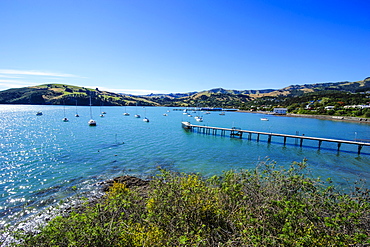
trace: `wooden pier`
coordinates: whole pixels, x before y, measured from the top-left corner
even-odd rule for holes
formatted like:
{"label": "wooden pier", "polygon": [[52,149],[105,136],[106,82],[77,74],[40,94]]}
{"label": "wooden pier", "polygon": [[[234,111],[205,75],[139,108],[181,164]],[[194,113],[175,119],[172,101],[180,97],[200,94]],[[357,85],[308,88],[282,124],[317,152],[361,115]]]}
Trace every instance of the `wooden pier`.
{"label": "wooden pier", "polygon": [[267,142],[271,144],[272,137],[283,137],[283,142],[285,146],[288,138],[293,138],[299,140],[299,144],[302,148],[303,140],[311,140],[318,141],[318,148],[320,149],[323,142],[329,142],[337,144],[337,150],[340,151],[341,144],[349,144],[358,146],[358,153],[359,155],[363,146],[370,146],[370,142],[364,142],[344,140],[324,138],[295,135],[284,134],[263,132],[246,130],[242,130],[239,128],[234,127],[232,128],[225,128],[205,126],[198,125],[194,125],[189,122],[182,122],[182,128],[190,130],[196,130],[204,134],[208,134],[226,136],[226,132],[232,137],[243,139],[243,135],[247,135],[248,140],[252,140],[252,135],[256,135],[256,141],[259,142],[261,136],[267,136]]}

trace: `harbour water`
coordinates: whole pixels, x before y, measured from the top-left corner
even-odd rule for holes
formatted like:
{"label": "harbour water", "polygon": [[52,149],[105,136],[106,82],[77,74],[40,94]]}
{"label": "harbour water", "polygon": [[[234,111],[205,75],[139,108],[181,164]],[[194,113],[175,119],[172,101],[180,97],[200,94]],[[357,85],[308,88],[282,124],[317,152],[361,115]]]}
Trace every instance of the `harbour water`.
{"label": "harbour water", "polygon": [[[98,123],[95,127],[87,126],[90,115],[90,107],[76,107],[80,117],[75,117],[76,106],[68,106],[0,105],[0,224],[4,224],[21,220],[48,207],[97,188],[95,183],[125,174],[143,177],[151,176],[156,173],[159,167],[181,172],[198,172],[206,176],[220,174],[226,170],[255,168],[261,161],[276,161],[278,166],[288,166],[294,161],[308,160],[308,165],[315,177],[332,178],[337,185],[345,188],[362,179],[370,181],[370,147],[364,147],[358,156],[356,145],[342,145],[339,153],[335,143],[323,143],[319,151],[315,142],[305,141],[302,147],[291,139],[284,147],[282,139],[273,138],[271,144],[261,137],[260,141],[208,135],[187,131],[181,128],[182,121],[218,127],[237,127],[248,130],[301,135],[349,140],[366,140],[370,142],[370,125],[361,123],[353,123],[305,118],[296,118],[246,113],[228,112],[222,117],[217,111],[207,114],[203,112],[191,113],[193,117],[187,117],[183,112],[163,107],[107,107],[92,107],[93,117]],[[192,118],[202,114],[204,121],[199,123]],[[145,116],[149,118],[149,123],[141,121]],[[130,116],[123,116],[124,111],[130,112]],[[102,110],[106,112],[104,117],[99,116]],[[43,116],[35,116],[38,111],[42,112]],[[142,118],[135,118],[134,114],[140,114]],[[63,122],[62,117],[67,117],[69,121]],[[260,121],[266,117],[270,121]]]}

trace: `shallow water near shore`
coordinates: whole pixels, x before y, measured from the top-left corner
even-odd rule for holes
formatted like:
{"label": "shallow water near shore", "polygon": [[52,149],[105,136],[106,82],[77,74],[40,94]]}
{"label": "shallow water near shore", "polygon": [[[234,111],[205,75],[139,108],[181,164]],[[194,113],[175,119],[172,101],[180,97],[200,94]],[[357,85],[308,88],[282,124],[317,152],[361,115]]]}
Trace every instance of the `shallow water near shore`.
{"label": "shallow water near shore", "polygon": [[[278,166],[289,166],[292,162],[306,159],[314,177],[333,178],[334,182],[345,189],[361,179],[370,180],[370,147],[363,147],[361,154],[357,155],[357,146],[343,144],[339,153],[336,143],[323,143],[319,151],[315,141],[304,141],[302,148],[296,140],[290,139],[284,147],[282,138],[273,138],[270,144],[264,136],[257,142],[256,137],[239,139],[216,135],[206,135],[201,133],[186,131],[181,128],[181,121],[189,121],[194,124],[228,128],[237,127],[248,130],[301,135],[349,140],[370,140],[370,126],[366,124],[303,118],[281,117],[259,114],[228,112],[222,117],[217,111],[206,114],[202,112],[190,113],[194,116],[189,117],[182,112],[163,107],[92,107],[93,117],[97,122],[97,126],[91,128],[87,123],[90,118],[90,107],[76,107],[80,117],[75,117],[76,106],[40,106],[18,105],[0,105],[0,186],[1,190],[0,207],[0,221],[2,225],[16,222],[49,206],[57,204],[74,196],[81,196],[97,189],[96,183],[122,175],[132,175],[144,178],[155,174],[159,167],[181,172],[198,172],[206,176],[221,174],[223,170],[255,168],[261,161],[276,161]],[[202,114],[205,122],[197,123],[193,117]],[[149,123],[141,121],[144,116],[150,119]],[[101,111],[106,111],[105,117],[99,117]],[[36,116],[37,111],[43,111],[43,116]],[[142,118],[134,118],[135,113],[141,114]],[[267,117],[270,121],[260,121],[262,117]],[[130,112],[130,116],[123,116],[124,111]],[[70,122],[61,121],[65,115]]]}

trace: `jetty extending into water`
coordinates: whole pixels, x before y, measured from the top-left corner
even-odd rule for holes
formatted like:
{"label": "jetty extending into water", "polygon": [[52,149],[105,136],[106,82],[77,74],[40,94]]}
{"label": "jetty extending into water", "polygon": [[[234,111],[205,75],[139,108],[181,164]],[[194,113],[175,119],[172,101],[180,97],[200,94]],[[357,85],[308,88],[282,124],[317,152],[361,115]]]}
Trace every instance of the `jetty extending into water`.
{"label": "jetty extending into water", "polygon": [[232,137],[238,138],[242,139],[244,134],[248,134],[247,135],[248,140],[252,140],[252,135],[256,135],[256,141],[259,142],[260,140],[260,136],[267,136],[267,142],[271,143],[273,137],[283,137],[283,142],[285,146],[288,138],[294,138],[295,140],[299,140],[299,144],[302,148],[303,140],[311,140],[318,141],[318,148],[320,149],[323,142],[329,142],[337,144],[337,150],[339,151],[342,144],[358,145],[358,154],[360,154],[363,146],[370,146],[370,142],[365,142],[345,140],[334,139],[314,137],[311,137],[303,135],[294,135],[274,133],[256,131],[244,130],[235,127],[231,128],[226,128],[214,127],[208,126],[194,125],[189,122],[182,122],[182,128],[193,131],[195,130],[199,133],[226,136],[226,132]]}

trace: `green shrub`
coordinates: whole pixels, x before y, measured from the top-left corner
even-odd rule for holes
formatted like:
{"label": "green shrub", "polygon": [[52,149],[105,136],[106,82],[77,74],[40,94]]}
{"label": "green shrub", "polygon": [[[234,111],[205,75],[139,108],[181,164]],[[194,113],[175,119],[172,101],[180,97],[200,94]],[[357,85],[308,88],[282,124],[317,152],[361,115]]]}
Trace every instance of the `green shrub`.
{"label": "green shrub", "polygon": [[305,162],[299,163],[294,162],[288,169],[276,167],[274,163],[262,163],[253,170],[227,171],[220,176],[214,176],[207,179],[197,174],[179,174],[164,170],[150,182],[149,188],[145,191],[141,189],[129,188],[122,184],[115,183],[103,201],[80,212],[73,213],[68,217],[56,217],[36,235],[23,236],[22,246],[319,246],[344,246],[370,243],[369,231],[370,223],[369,190],[365,190],[356,185],[353,192],[349,194],[339,193],[329,180],[325,182],[311,177]]}

